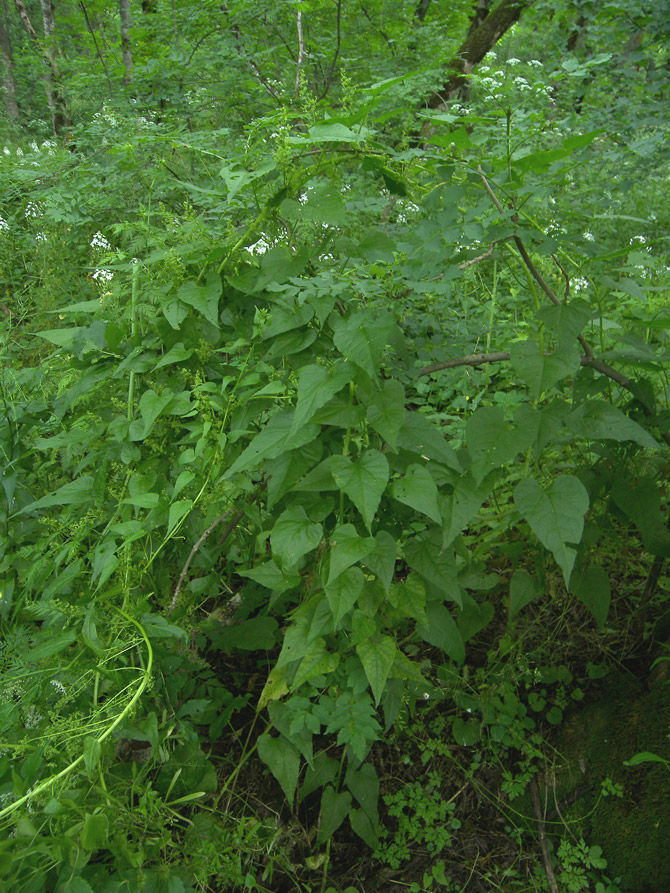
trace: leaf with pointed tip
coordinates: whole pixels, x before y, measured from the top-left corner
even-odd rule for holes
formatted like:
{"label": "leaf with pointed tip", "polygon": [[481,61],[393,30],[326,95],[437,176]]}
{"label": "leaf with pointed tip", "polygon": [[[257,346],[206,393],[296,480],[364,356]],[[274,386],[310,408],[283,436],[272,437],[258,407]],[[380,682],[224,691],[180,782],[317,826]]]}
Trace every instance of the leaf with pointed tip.
{"label": "leaf with pointed tip", "polygon": [[409,466],[403,478],[394,482],[391,487],[391,495],[400,502],[426,515],[437,523],[441,523],[441,517],[438,504],[438,493],[436,483],[427,468],[417,464]]}
{"label": "leaf with pointed tip", "polygon": [[374,393],[367,407],[367,419],[371,427],[381,435],[391,448],[395,450],[397,445],[398,435],[405,419],[405,392],[401,383],[393,379],[391,379],[382,383],[381,390]]}
{"label": "leaf with pointed tip", "polygon": [[294,409],[288,409],[276,413],[253,439],[231,467],[225,472],[224,477],[229,478],[235,473],[249,470],[265,459],[275,458],[285,451],[299,448],[313,441],[320,433],[320,426],[316,424],[306,424],[297,431],[293,430]]}
{"label": "leaf with pointed tip", "polygon": [[321,525],[311,522],[302,506],[295,506],[284,511],[276,521],[270,537],[273,552],[273,556],[277,556],[286,568],[292,568],[301,557],[317,547],[322,539],[323,529]]}
{"label": "leaf with pointed tip", "polygon": [[219,328],[218,307],[222,290],[222,279],[215,271],[210,271],[205,284],[201,286],[195,281],[189,281],[183,284],[177,294],[179,300],[191,306],[207,319],[214,327]]}
{"label": "leaf with pointed tip", "polygon": [[275,738],[264,732],[257,740],[257,749],[259,757],[268,767],[281,786],[289,803],[292,804],[298,780],[300,764],[300,757],[297,748],[283,736]]}
{"label": "leaf with pointed tip", "polygon": [[377,379],[380,360],[394,325],[392,317],[388,314],[372,314],[365,309],[354,313],[346,319],[340,319],[335,322],[334,341],[335,345],[343,355],[365,371],[373,379]]}
{"label": "leaf with pointed tip", "polygon": [[367,556],[375,548],[376,542],[374,538],[370,537],[364,538],[359,535],[353,524],[344,524],[336,528],[333,532],[330,545],[330,559],[328,585],[345,570]]}
{"label": "leaf with pointed tip", "polygon": [[584,575],[580,575],[573,584],[574,594],[589,610],[595,619],[599,632],[603,630],[607,619],[611,598],[611,593],[609,577],[603,568],[599,565],[592,565]]}
{"label": "leaf with pointed tip", "polygon": [[329,840],[348,815],[351,807],[352,800],[350,792],[336,793],[333,787],[329,785],[323,790],[321,805],[320,827],[317,842],[317,847]]}
{"label": "leaf with pointed tip", "polygon": [[358,567],[350,567],[338,575],[335,580],[324,587],[326,596],[336,625],[338,625],[343,617],[353,607],[362,591],[365,580],[363,573]]}
{"label": "leaf with pointed tip", "polygon": [[534,600],[538,596],[538,591],[534,580],[526,571],[516,570],[513,575],[510,582],[508,618],[512,620],[520,610]]}
{"label": "leaf with pointed tip", "polygon": [[568,475],[559,475],[547,490],[543,490],[537,480],[533,478],[524,479],[517,485],[514,495],[515,505],[543,545],[553,553],[556,560],[563,571],[565,582],[568,587],[577,552],[566,544],[578,544],[581,540],[584,524],[584,516],[589,507],[589,497],[584,485],[575,477]]}
{"label": "leaf with pointed tip", "polygon": [[356,648],[375,699],[375,703],[378,704],[382,695],[387,680],[394,663],[397,651],[397,647],[394,639],[388,636],[384,636],[377,640],[370,640],[359,643]]}
{"label": "leaf with pointed tip", "polygon": [[297,401],[292,428],[293,433],[311,420],[317,410],[324,406],[333,397],[350,381],[354,371],[353,367],[347,363],[340,361],[328,368],[314,364],[302,367],[298,375]]}
{"label": "leaf with pointed tip", "polygon": [[394,574],[397,550],[395,539],[386,531],[378,531],[375,537],[376,545],[373,551],[366,556],[364,563],[380,580],[387,593]]}
{"label": "leaf with pointed tip", "polygon": [[331,473],[338,486],[352,501],[360,513],[369,531],[373,520],[389,478],[389,469],[388,462],[382,453],[374,449],[369,449],[355,462],[345,456],[334,456],[331,465]]}

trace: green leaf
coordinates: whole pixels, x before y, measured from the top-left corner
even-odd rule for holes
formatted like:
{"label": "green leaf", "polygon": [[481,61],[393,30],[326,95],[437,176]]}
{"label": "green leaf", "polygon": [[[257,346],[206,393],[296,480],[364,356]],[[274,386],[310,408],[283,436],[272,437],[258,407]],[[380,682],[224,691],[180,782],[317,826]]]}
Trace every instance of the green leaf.
{"label": "green leaf", "polygon": [[[379,849],[380,844],[377,825],[373,823],[369,816],[364,810],[360,809],[352,808],[349,813],[349,820],[352,830],[373,850]],[[357,888],[348,888],[353,892]]]}
{"label": "green leaf", "polygon": [[192,307],[209,321],[214,327],[219,328],[219,317],[218,306],[222,291],[222,283],[221,276],[217,274],[215,270],[211,270],[207,277],[206,283],[200,287],[196,281],[190,281],[183,284],[178,291],[177,296],[180,301]]}
{"label": "green leaf", "polygon": [[389,478],[388,462],[383,454],[374,449],[369,449],[355,462],[344,456],[334,456],[331,465],[331,473],[338,486],[352,501],[360,513],[369,531],[373,520]]}
{"label": "green leaf", "polygon": [[274,561],[271,560],[257,567],[245,570],[237,570],[236,573],[240,576],[249,578],[269,589],[281,592],[294,588],[300,585],[302,581],[302,577],[297,573],[288,572],[284,571],[277,566]]}
{"label": "green leaf", "polygon": [[387,593],[394,575],[397,552],[397,548],[395,540],[387,531],[378,531],[375,537],[376,544],[374,550],[366,556],[364,563],[380,580]]}
{"label": "green leaf", "polygon": [[359,536],[353,524],[344,524],[336,528],[333,532],[330,545],[330,559],[328,585],[345,570],[367,556],[376,547],[376,540],[371,537],[364,538]]}
{"label": "green leaf", "polygon": [[268,767],[281,786],[289,804],[292,804],[297,785],[300,766],[300,757],[297,748],[283,736],[275,738],[265,732],[258,738],[257,747],[259,757]]}
{"label": "green leaf", "polygon": [[635,479],[618,476],[609,492],[617,506],[634,522],[640,533],[645,550],[659,557],[670,558],[670,534],[661,511],[661,495],[656,481],[650,477],[636,477]]}
{"label": "green leaf", "polygon": [[95,606],[92,602],[87,608],[82,627],[82,639],[85,645],[93,651],[96,655],[101,656],[104,652],[104,645],[98,634],[95,620],[97,615]]}
{"label": "green leaf", "polygon": [[58,505],[80,505],[90,501],[93,494],[93,477],[85,475],[75,480],[67,483],[56,490],[22,508],[18,514]]}
{"label": "green leaf", "polygon": [[329,840],[348,815],[352,800],[351,795],[347,792],[336,793],[333,787],[329,785],[323,791],[321,802],[320,824],[317,842],[317,847]]}
{"label": "green leaf", "polygon": [[278,623],[273,617],[265,616],[257,616],[233,625],[224,627],[218,631],[210,634],[213,647],[219,650],[230,652],[234,650],[249,651],[271,651],[277,643]]}
{"label": "green leaf", "polygon": [[569,589],[569,583],[577,552],[567,543],[578,544],[581,540],[584,523],[584,516],[589,507],[589,496],[584,486],[575,476],[561,475],[553,481],[547,491],[543,490],[536,479],[528,478],[521,481],[515,490],[514,497],[515,505],[543,545],[552,552],[563,572],[566,585]]}
{"label": "green leaf", "polygon": [[354,143],[363,142],[367,135],[367,129],[361,126],[357,132],[353,130],[341,123],[335,122],[331,123],[326,122],[314,125],[309,130],[309,141],[317,143],[324,142],[339,142]]}
{"label": "green leaf", "polygon": [[195,348],[186,348],[182,342],[177,342],[168,350],[156,364],[153,371],[155,371],[166,366],[183,362],[191,357],[195,352]]}
{"label": "green leaf", "polygon": [[387,680],[394,663],[397,651],[397,647],[394,639],[388,636],[384,636],[377,640],[369,640],[360,643],[355,647],[364,669],[375,699],[375,703],[379,704]]}
{"label": "green leaf", "polygon": [[382,383],[382,388],[374,393],[367,407],[367,419],[371,427],[382,436],[392,449],[396,449],[398,436],[404,422],[406,413],[405,404],[405,392],[403,386],[393,378]]}
{"label": "green leaf", "polygon": [[292,492],[318,492],[338,489],[331,472],[332,462],[339,457],[331,455],[326,458],[308,473],[305,477],[292,487]]}
{"label": "green leaf", "polygon": [[311,522],[302,506],[295,506],[284,511],[276,521],[271,534],[271,543],[274,556],[278,557],[282,565],[289,569],[293,567],[301,557],[316,548],[321,541],[323,534],[322,525]]}
{"label": "green leaf", "polygon": [[169,508],[168,521],[168,532],[171,532],[190,511],[193,506],[193,501],[190,499],[184,499],[172,503]]}
{"label": "green leaf", "polygon": [[374,767],[371,763],[366,762],[356,771],[349,765],[345,778],[345,784],[365,813],[372,821],[375,827],[378,822],[378,806],[380,783]]}
{"label": "green leaf", "polygon": [[574,342],[560,347],[557,352],[549,356],[544,355],[539,344],[530,340],[513,343],[510,351],[512,367],[522,380],[528,385],[531,395],[536,399],[564,378],[577,372],[581,365],[581,359],[579,351]]}
{"label": "green leaf", "polygon": [[511,621],[521,609],[530,603],[537,597],[538,593],[534,579],[526,571],[516,570],[513,575],[510,582],[509,598],[508,619]]}
{"label": "green leaf", "polygon": [[516,426],[510,427],[506,424],[503,411],[500,407],[488,406],[478,408],[466,423],[466,440],[469,451],[473,459],[473,475],[478,486],[488,472],[506,464],[532,443],[533,433]]}
{"label": "green leaf", "polygon": [[407,411],[398,436],[397,445],[402,448],[415,453],[425,459],[436,461],[459,472],[462,472],[461,465],[455,452],[448,443],[444,432],[419,413]]}
{"label": "green leaf", "polygon": [[95,737],[88,735],[84,740],[83,755],[84,763],[89,780],[93,780],[97,772],[99,762],[101,753],[101,746],[99,741]]}
{"label": "green leaf", "polygon": [[264,458],[275,458],[285,451],[297,449],[313,441],[320,432],[320,427],[315,424],[306,424],[297,431],[293,430],[294,409],[288,409],[276,413],[267,423],[260,433],[256,435],[244,451],[225,473],[223,478],[229,478],[236,473],[246,471],[258,465]]}
{"label": "green leaf", "polygon": [[139,408],[141,419],[135,419],[130,425],[130,440],[135,441],[144,440],[150,433],[157,418],[165,412],[174,399],[174,393],[167,389],[159,395],[153,389],[149,389],[142,394],[139,403]]}
{"label": "green leaf", "polygon": [[452,728],[452,733],[455,741],[462,746],[474,746],[479,740],[481,732],[481,724],[476,721],[465,721],[459,717],[454,722]]}
{"label": "green leaf", "polygon": [[590,440],[599,440],[606,439],[618,441],[633,441],[646,448],[653,449],[659,449],[659,444],[648,432],[613,405],[604,401],[589,400],[577,409],[566,418],[566,424],[573,432]]}
{"label": "green leaf", "polygon": [[394,327],[393,318],[387,314],[380,314],[374,315],[367,311],[357,311],[346,319],[339,318],[334,325],[334,343],[344,356],[361,368],[373,379],[377,378],[379,365],[383,351]]}
{"label": "green leaf", "polygon": [[294,432],[311,420],[317,410],[322,407],[350,381],[353,373],[353,368],[347,363],[340,361],[327,368],[323,366],[313,365],[304,366],[300,371],[298,377],[297,402],[292,429]]}
{"label": "green leaf", "polygon": [[471,475],[467,474],[459,478],[456,483],[452,494],[441,498],[441,514],[444,522],[442,546],[445,550],[463,531],[479,510],[490,490],[490,486],[485,485],[477,487]]}
{"label": "green leaf", "polygon": [[325,586],[325,592],[336,626],[340,623],[345,614],[353,607],[362,591],[365,580],[363,573],[359,567],[351,567],[339,574],[334,581]]}
{"label": "green leaf", "polygon": [[558,305],[551,305],[543,307],[538,311],[538,315],[545,325],[556,332],[559,352],[565,349],[571,350],[575,340],[591,317],[591,309],[588,303],[580,299],[574,299],[568,304],[562,303]]}
{"label": "green leaf", "polygon": [[670,761],[659,756],[651,752],[644,751],[636,754],[628,760],[624,760],[623,764],[627,766],[636,766],[646,762],[657,762],[665,764],[670,769]]}
{"label": "green leaf", "polygon": [[109,822],[106,814],[92,814],[86,813],[83,827],[80,837],[80,843],[83,849],[89,851],[93,851],[104,848],[109,841]]}
{"label": "green leaf", "polygon": [[328,652],[325,640],[321,638],[317,638],[310,643],[308,651],[303,658],[297,670],[291,686],[291,690],[297,690],[305,682],[318,676],[328,676],[336,670],[340,662],[340,654]]}
{"label": "green leaf", "polygon": [[440,649],[460,666],[465,662],[465,647],[462,635],[456,623],[451,614],[443,604],[434,601],[428,603],[426,607],[427,622],[426,626],[420,626],[417,631],[423,640]]}
{"label": "green leaf", "polygon": [[579,576],[573,583],[573,591],[575,595],[590,611],[596,621],[599,631],[603,631],[608,615],[611,598],[611,594],[609,577],[603,568],[599,565],[592,565],[585,574]]}
{"label": "green leaf", "polygon": [[426,603],[426,595],[425,586],[418,574],[410,573],[402,583],[391,585],[388,597],[390,603],[403,614],[416,620],[425,628],[429,625],[425,609]]}
{"label": "green leaf", "polygon": [[426,515],[434,521],[439,524],[442,520],[438,505],[438,495],[437,486],[430,472],[424,466],[414,464],[409,466],[403,478],[393,483],[391,487],[391,495],[400,502]]}
{"label": "green leaf", "polygon": [[458,582],[454,557],[451,553],[442,549],[440,534],[436,532],[425,534],[412,538],[405,544],[404,551],[405,558],[410,567],[424,577],[428,582],[433,584],[443,597],[462,606],[462,595],[461,588]]}

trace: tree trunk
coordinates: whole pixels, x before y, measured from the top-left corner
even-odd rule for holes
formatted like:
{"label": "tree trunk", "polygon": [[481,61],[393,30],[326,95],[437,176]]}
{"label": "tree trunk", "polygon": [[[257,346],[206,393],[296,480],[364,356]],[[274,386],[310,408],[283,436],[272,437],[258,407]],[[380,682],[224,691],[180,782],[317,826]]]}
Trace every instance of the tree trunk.
{"label": "tree trunk", "polygon": [[0,16],[0,60],[2,67],[2,86],[3,98],[7,114],[11,121],[18,122],[20,117],[20,113],[16,95],[16,90],[14,74],[13,58],[6,4],[4,10],[4,20]]}
{"label": "tree trunk", "polygon": [[432,109],[442,108],[448,101],[459,97],[462,89],[467,84],[467,76],[517,20],[525,9],[532,5],[535,0],[504,0],[493,10],[488,12],[488,2],[478,3],[468,35],[455,56],[446,67],[448,74],[446,79],[438,91],[431,96],[427,106]]}
{"label": "tree trunk", "polygon": [[54,9],[52,0],[40,0],[42,14],[44,34],[47,40],[53,37],[55,29]]}
{"label": "tree trunk", "polygon": [[130,34],[131,23],[130,10],[130,0],[120,0],[119,5],[121,24],[121,43],[124,67],[125,71],[124,76],[124,84],[127,86],[132,80],[132,72],[133,64]]}
{"label": "tree trunk", "polygon": [[[37,34],[28,15],[24,0],[15,0],[15,5],[23,24],[31,38],[40,49],[45,65],[44,80],[47,102],[51,113],[53,130],[56,137],[70,122],[58,70],[54,59],[49,47],[44,45]],[[45,19],[45,33],[48,24]],[[53,22],[53,15],[50,21]]]}

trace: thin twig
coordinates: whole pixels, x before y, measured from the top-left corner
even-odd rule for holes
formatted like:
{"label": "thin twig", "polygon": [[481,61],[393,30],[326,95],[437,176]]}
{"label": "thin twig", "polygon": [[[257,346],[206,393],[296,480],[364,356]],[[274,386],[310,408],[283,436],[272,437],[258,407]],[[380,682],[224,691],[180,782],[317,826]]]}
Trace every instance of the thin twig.
{"label": "thin twig", "polygon": [[101,62],[108,82],[110,94],[110,98],[113,98],[113,93],[112,84],[104,58],[99,48],[96,36],[89,19],[88,13],[84,3],[80,0],[79,5],[83,13],[87,28],[92,38],[95,47],[96,53]]}
{"label": "thin twig", "polygon": [[563,275],[566,282],[564,297],[564,302],[567,302],[570,292],[570,284],[571,286],[570,278],[567,272],[556,256],[552,254],[552,258],[559,269]]}
{"label": "thin twig", "polygon": [[232,515],[232,519],[220,541],[219,545],[221,545],[236,526],[244,514],[244,510],[242,509],[236,511],[231,508],[212,522],[196,542],[193,546],[185,564],[182,569],[177,582],[171,602],[167,610],[169,615],[176,606],[183,583],[186,577],[192,561],[197,552],[216,527]]}
{"label": "thin twig", "polygon": [[549,887],[550,893],[559,893],[559,889],[554,872],[545,831],[545,824],[540,804],[536,779],[534,776],[530,783],[530,792],[533,809],[544,865]]}
{"label": "thin twig", "polygon": [[297,66],[295,86],[295,96],[299,96],[301,81],[301,76],[304,57],[304,41],[302,25],[302,11],[298,10],[297,13],[297,27],[299,51],[298,52]]}
{"label": "thin twig", "polygon": [[318,99],[320,100],[324,99],[330,88],[341,46],[341,10],[342,0],[337,0],[336,27],[336,46],[332,61],[325,81],[324,88]]}
{"label": "thin twig", "polygon": [[500,239],[496,239],[491,242],[489,249],[485,253],[465,262],[461,263],[458,268],[462,270],[480,262],[489,257],[492,256],[495,245],[500,242],[505,241],[504,237]]}
{"label": "thin twig", "polygon": [[488,363],[505,361],[510,359],[510,352],[496,352],[485,354],[476,354],[458,357],[432,364],[419,370],[418,375],[425,376],[444,369],[465,366],[476,366]]}

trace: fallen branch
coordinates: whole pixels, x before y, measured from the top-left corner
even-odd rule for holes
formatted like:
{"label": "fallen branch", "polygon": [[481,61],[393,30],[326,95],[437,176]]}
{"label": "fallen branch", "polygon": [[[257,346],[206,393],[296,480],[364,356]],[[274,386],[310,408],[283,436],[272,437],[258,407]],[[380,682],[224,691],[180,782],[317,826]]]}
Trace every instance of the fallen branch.
{"label": "fallen branch", "polygon": [[211,534],[216,527],[232,515],[230,523],[224,532],[220,540],[218,546],[222,545],[244,515],[244,510],[242,509],[236,511],[231,508],[212,522],[196,542],[193,546],[185,564],[182,569],[177,582],[171,602],[167,610],[169,615],[176,606],[183,583],[188,573],[192,560],[202,545]]}
{"label": "fallen branch", "polygon": [[530,783],[530,792],[532,805],[546,874],[549,887],[550,893],[559,893],[559,889],[554,872],[545,831],[545,823],[540,804],[536,779],[534,776]]}

